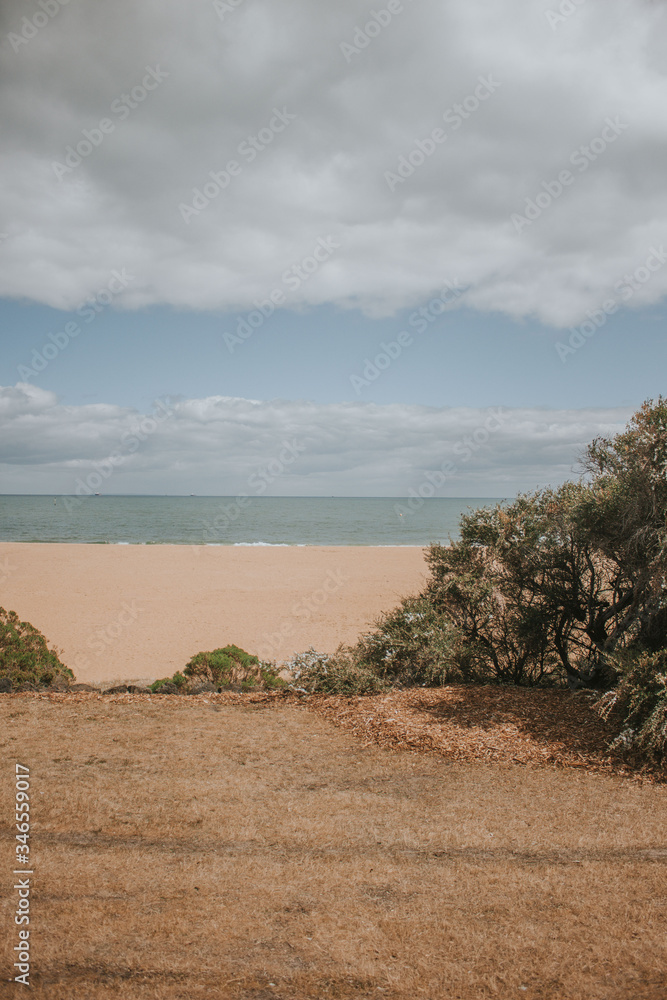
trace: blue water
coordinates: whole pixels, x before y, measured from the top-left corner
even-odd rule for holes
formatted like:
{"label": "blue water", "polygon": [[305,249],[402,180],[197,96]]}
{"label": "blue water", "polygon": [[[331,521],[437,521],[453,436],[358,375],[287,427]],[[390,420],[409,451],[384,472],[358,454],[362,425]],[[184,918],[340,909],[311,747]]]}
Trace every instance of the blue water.
{"label": "blue water", "polygon": [[460,515],[471,509],[494,504],[500,500],[485,498],[430,498],[420,502],[403,498],[247,498],[243,509],[234,497],[113,496],[69,497],[0,495],[0,541],[140,544],[313,545],[422,546],[457,538]]}

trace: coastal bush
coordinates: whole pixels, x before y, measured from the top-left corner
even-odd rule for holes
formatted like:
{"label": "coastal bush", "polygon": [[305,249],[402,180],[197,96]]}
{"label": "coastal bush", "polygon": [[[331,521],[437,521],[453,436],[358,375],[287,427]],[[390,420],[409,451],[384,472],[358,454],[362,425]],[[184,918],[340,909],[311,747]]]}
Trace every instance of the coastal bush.
{"label": "coastal bush", "polygon": [[195,677],[220,685],[246,680],[259,674],[260,662],[257,656],[249,654],[235,645],[230,645],[211,651],[198,653],[190,659],[185,669],[185,674],[189,677]]}
{"label": "coastal bush", "polygon": [[613,596],[604,560],[578,525],[578,506],[588,500],[588,486],[569,483],[557,490],[544,490],[517,498],[511,505],[480,509],[462,517],[460,539],[449,547],[432,545],[425,557],[432,573],[424,597],[455,626],[468,649],[475,675],[483,674],[485,663],[492,679],[505,683],[528,685],[563,682],[566,678],[574,685],[613,677],[608,667],[603,672],[599,654],[610,632],[625,611],[621,607],[608,614]]}
{"label": "coastal bush", "polygon": [[0,682],[4,690],[16,690],[22,688],[35,688],[59,686],[68,686],[74,678],[73,672],[61,662],[56,651],[49,649],[44,635],[28,622],[21,621],[16,613],[0,607]]}
{"label": "coastal bush", "polygon": [[595,439],[583,455],[586,480],[519,496],[512,504],[480,509],[462,517],[460,539],[450,546],[432,545],[426,556],[432,576],[421,596],[456,627],[469,653],[476,674],[485,658],[495,679],[509,684],[567,683],[572,687],[610,688],[619,675],[614,653],[659,649],[667,644],[667,402],[661,398],[654,405],[650,400],[634,415],[626,431],[610,439]]}
{"label": "coastal bush", "polygon": [[439,686],[471,679],[485,679],[471,648],[463,642],[461,634],[451,620],[437,611],[433,603],[424,597],[405,598],[397,608],[380,616],[376,622],[374,630],[363,634],[348,654],[358,666],[369,670],[384,681],[394,686]]}
{"label": "coastal bush", "polygon": [[299,691],[309,694],[337,694],[348,695],[375,694],[388,690],[391,684],[379,675],[375,670],[358,662],[353,650],[340,645],[334,654],[326,654],[315,651],[312,647],[304,653],[297,654],[284,665],[291,675],[290,686]]}
{"label": "coastal bush", "polygon": [[597,703],[597,710],[604,719],[617,721],[619,733],[612,745],[612,749],[618,748],[639,751],[641,755],[658,763],[664,762],[667,757],[667,648],[654,652],[642,652],[616,660],[620,678],[616,688],[605,693]]}
{"label": "coastal bush", "polygon": [[260,690],[275,690],[285,687],[285,683],[279,676],[275,665],[265,662],[234,645],[229,645],[222,648],[197,653],[189,661],[182,673],[178,672],[172,677],[155,681],[151,686],[153,693],[189,693],[205,685],[214,691],[235,690],[247,691]]}

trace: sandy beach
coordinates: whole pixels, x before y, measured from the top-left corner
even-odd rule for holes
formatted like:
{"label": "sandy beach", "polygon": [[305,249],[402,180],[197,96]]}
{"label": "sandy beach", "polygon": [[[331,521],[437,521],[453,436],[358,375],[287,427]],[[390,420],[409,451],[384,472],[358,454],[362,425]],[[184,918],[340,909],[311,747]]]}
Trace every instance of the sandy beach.
{"label": "sandy beach", "polygon": [[414,547],[216,547],[173,545],[140,546],[75,544],[1,543],[0,548],[0,604],[39,628],[82,682],[148,681],[181,670],[195,652],[234,643],[265,658],[280,661],[311,646],[321,651],[332,652],[340,642],[352,643],[381,611],[391,609],[401,597],[419,590],[427,573],[422,549]]}

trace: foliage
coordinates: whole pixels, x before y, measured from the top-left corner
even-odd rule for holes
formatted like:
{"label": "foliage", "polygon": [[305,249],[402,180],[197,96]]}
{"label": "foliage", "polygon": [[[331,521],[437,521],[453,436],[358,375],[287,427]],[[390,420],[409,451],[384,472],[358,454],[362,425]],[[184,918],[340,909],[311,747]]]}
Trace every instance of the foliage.
{"label": "foliage", "polygon": [[439,686],[464,680],[469,658],[455,629],[423,598],[407,598],[394,610],[379,617],[374,630],[362,635],[356,645],[349,647],[340,645],[334,654],[319,653],[312,648],[305,653],[297,654],[285,665],[293,677],[293,686],[307,693],[355,695],[379,693],[398,686]]}
{"label": "foliage", "polygon": [[177,671],[171,678],[166,678],[155,681],[150,688],[152,692],[157,694],[162,693],[185,693],[187,686],[187,680],[182,673]]}
{"label": "foliage", "polygon": [[16,613],[0,607],[0,677],[4,682],[4,686],[15,690],[23,686],[32,687],[49,687],[60,682],[68,685],[74,677],[74,673],[61,662],[56,652],[49,649],[45,637],[30,623],[21,621]]}
{"label": "foliage", "polygon": [[439,612],[448,617],[460,632],[479,670],[485,659],[497,681],[519,684],[554,683],[567,677],[571,684],[607,685],[616,676],[603,654],[612,651],[630,625],[621,575],[593,543],[582,519],[595,499],[595,487],[568,482],[557,490],[544,490],[518,497],[512,504],[479,510],[462,517],[460,540],[449,547],[433,545],[426,556],[432,575],[425,594]]}
{"label": "foliage", "polygon": [[618,720],[620,732],[611,747],[638,750],[644,756],[659,763],[664,761],[667,756],[667,648],[656,652],[642,652],[618,660],[620,679],[616,688],[605,693],[596,705],[602,718]]}
{"label": "foliage", "polygon": [[211,690],[235,690],[248,691],[264,689],[276,690],[285,687],[285,682],[280,678],[274,665],[262,661],[234,645],[230,645],[211,651],[199,652],[192,657],[184,669],[183,673],[178,672],[172,677],[155,681],[151,686],[153,693],[188,693],[204,683],[210,685]]}
{"label": "foliage", "polygon": [[255,675],[259,668],[259,659],[234,645],[229,645],[209,652],[201,652],[192,657],[185,668],[185,674],[190,677],[196,677],[210,681],[215,684],[220,685],[231,683]]}
{"label": "foliage", "polygon": [[390,685],[373,670],[357,662],[350,648],[340,646],[334,654],[317,653],[312,647],[304,653],[297,654],[284,665],[292,676],[292,687],[309,694],[319,693],[326,694],[358,695],[379,693],[388,689]]}
{"label": "foliage", "polygon": [[661,397],[657,403],[646,402],[623,433],[608,439],[598,438],[585,450],[584,467],[589,479],[520,496],[509,505],[475,511],[461,519],[461,539],[450,547],[432,545],[427,556],[432,576],[423,596],[458,629],[478,670],[485,657],[496,679],[517,684],[554,683],[566,677],[570,686],[610,687],[618,676],[613,654],[627,650],[657,650],[667,644],[667,403]]}
{"label": "foliage", "polygon": [[437,686],[469,679],[474,670],[474,658],[461,641],[460,634],[447,617],[438,613],[432,602],[422,597],[404,599],[397,608],[380,616],[375,625],[375,630],[363,635],[350,653],[356,662],[372,671],[385,681],[398,686]]}
{"label": "foliage", "polygon": [[601,502],[592,508],[585,524],[591,540],[613,566],[619,585],[618,597],[635,632],[635,646],[656,651],[667,645],[667,400],[660,396],[656,403],[647,400],[632,418],[626,430],[613,438],[598,438],[587,448],[584,466],[592,477]]}

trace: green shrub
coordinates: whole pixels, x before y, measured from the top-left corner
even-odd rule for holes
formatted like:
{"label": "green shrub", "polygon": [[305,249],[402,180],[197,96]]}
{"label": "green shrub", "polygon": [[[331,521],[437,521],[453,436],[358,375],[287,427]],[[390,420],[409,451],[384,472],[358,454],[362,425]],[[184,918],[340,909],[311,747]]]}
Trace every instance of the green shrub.
{"label": "green shrub", "polygon": [[45,637],[30,623],[21,621],[16,613],[0,607],[0,677],[4,682],[3,686],[15,690],[23,686],[36,687],[49,687],[60,682],[68,685],[74,678],[73,672],[62,663],[55,651],[49,649]]}
{"label": "green shrub", "polygon": [[246,692],[258,690],[276,690],[286,687],[274,664],[260,661],[258,657],[248,653],[233,644],[210,651],[199,652],[192,657],[182,672],[177,672],[173,677],[157,680],[150,686],[154,694],[165,693],[184,694],[196,688],[199,683],[206,682],[218,691],[235,690]]}
{"label": "green shrub", "polygon": [[245,683],[252,676],[256,682],[260,679],[261,667],[258,657],[249,654],[235,645],[228,646],[210,651],[198,653],[190,659],[184,671],[187,677],[210,681],[217,686],[228,686],[234,683]]}
{"label": "green shrub", "polygon": [[662,649],[657,652],[640,652],[616,660],[620,678],[616,688],[604,694],[597,704],[597,710],[603,718],[617,721],[620,732],[612,745],[613,749],[638,750],[642,756],[659,763],[667,759],[667,649]]}
{"label": "green shrub", "polygon": [[388,690],[390,684],[369,667],[356,662],[353,651],[341,645],[334,654],[317,653],[312,647],[304,653],[296,654],[285,666],[292,676],[292,687],[309,694],[315,693],[352,695],[373,694]]}

